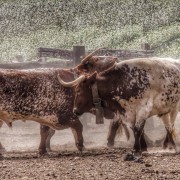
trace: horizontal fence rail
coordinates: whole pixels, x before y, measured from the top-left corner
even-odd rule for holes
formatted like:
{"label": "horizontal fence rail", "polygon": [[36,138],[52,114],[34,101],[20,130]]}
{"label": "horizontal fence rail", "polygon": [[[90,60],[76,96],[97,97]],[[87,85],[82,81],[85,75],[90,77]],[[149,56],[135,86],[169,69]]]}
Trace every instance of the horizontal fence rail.
{"label": "horizontal fence rail", "polygon": [[39,49],[38,47],[38,57],[48,57],[61,58],[65,59],[70,60],[73,58],[73,51],[69,50],[61,49],[48,48],[44,48],[40,47]]}
{"label": "horizontal fence rail", "polygon": [[23,62],[19,63],[8,63],[0,64],[0,68],[3,69],[28,69],[43,68],[63,68],[72,67],[72,61],[55,61],[51,62],[27,62],[21,63]]}
{"label": "horizontal fence rail", "polygon": [[[115,56],[121,59],[127,59],[139,57],[149,57],[153,56],[154,52],[153,50],[116,50],[106,49],[104,50],[105,49],[101,50],[95,53],[95,55],[102,56]],[[88,53],[90,53],[93,51],[88,51]]]}
{"label": "horizontal fence rail", "polygon": [[[73,46],[73,50],[60,49],[48,48],[38,48],[38,56],[40,59],[44,57],[49,57],[65,59],[69,60],[73,60],[75,65],[79,63],[80,61],[81,56],[85,55],[85,52],[88,54],[92,52],[93,51],[85,51],[85,47],[86,46]],[[150,49],[150,45],[147,43],[145,43],[141,45],[142,50],[133,50],[119,49],[115,50],[109,49],[102,49],[95,53],[94,55],[105,56],[115,56],[119,58],[120,59],[127,59],[141,57],[150,57],[154,55],[154,50],[152,50]]]}
{"label": "horizontal fence rail", "polygon": [[[85,46],[73,46],[73,50],[60,49],[52,48],[44,48],[42,47],[38,48],[38,54],[37,52],[38,61],[34,62],[28,62],[8,63],[0,64],[0,68],[7,69],[22,69],[43,68],[58,68],[72,67],[80,63],[80,61],[81,57],[94,51],[85,51]],[[101,49],[95,53],[94,54],[94,55],[101,56],[115,56],[119,58],[120,60],[124,60],[134,58],[152,57],[154,55],[154,51],[150,49],[150,45],[146,43],[141,45],[142,50],[127,50],[119,49],[115,50],[109,49]],[[47,62],[47,57],[58,58],[62,60]]]}

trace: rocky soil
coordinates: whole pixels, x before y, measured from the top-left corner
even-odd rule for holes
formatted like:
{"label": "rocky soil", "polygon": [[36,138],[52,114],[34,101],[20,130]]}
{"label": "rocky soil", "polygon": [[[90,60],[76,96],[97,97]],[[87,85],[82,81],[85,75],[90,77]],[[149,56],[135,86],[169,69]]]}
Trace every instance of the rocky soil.
{"label": "rocky soil", "polygon": [[[85,149],[82,154],[77,151],[74,143],[74,139],[70,129],[56,132],[56,133],[51,142],[53,151],[49,153],[49,156],[39,157],[38,158],[37,151],[40,138],[39,133],[39,125],[34,123],[27,123],[19,122],[14,125],[12,130],[10,130],[5,126],[2,127],[0,131],[0,140],[6,149],[8,151],[4,154],[4,158],[0,160],[0,179],[5,180],[36,180],[34,179],[43,180],[49,179],[68,180],[73,179],[82,180],[103,180],[108,179],[113,180],[118,179],[127,180],[131,179],[136,180],[136,179],[149,180],[163,180],[165,179],[180,180],[180,154],[176,154],[172,151],[162,151],[161,147],[148,148],[148,153],[144,153],[141,162],[128,161],[124,161],[125,156],[132,146],[133,140],[128,141],[123,137],[117,137],[116,139],[115,148],[111,149],[106,148],[108,126],[108,122],[103,125],[96,125],[92,123],[89,128],[84,130]],[[148,132],[149,137],[154,140],[160,139],[165,136],[164,131],[160,131],[159,127]],[[180,145],[178,145],[178,150],[180,153]]]}
{"label": "rocky soil", "polygon": [[15,179],[13,180],[22,179],[32,180],[36,179],[40,180],[51,179],[63,179],[61,180],[70,179],[83,179],[91,180],[95,179],[99,180],[110,179],[124,179],[122,180],[135,179],[133,180],[140,179],[144,180],[147,179],[156,179],[161,180],[167,179],[180,180],[180,155],[172,153],[152,153],[144,154],[141,162],[126,161],[125,162],[123,158],[128,149],[121,149],[117,148],[113,149],[100,148],[98,149],[90,149],[85,151],[81,154],[76,151],[69,151],[51,152],[49,156],[38,158],[36,152],[31,152],[7,153],[4,158],[5,159],[0,161],[1,172],[0,175],[0,179]]}

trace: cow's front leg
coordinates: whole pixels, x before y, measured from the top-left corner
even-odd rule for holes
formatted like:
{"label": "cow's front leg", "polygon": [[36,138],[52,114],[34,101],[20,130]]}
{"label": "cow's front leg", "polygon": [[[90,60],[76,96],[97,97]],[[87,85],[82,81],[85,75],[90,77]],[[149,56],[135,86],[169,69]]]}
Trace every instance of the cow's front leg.
{"label": "cow's front leg", "polygon": [[147,144],[145,140],[145,136],[144,131],[143,129],[140,139],[140,144],[141,150],[142,152],[147,151]]}
{"label": "cow's front leg", "polygon": [[109,147],[113,147],[114,145],[114,143],[117,131],[120,125],[118,120],[114,120],[110,122],[109,130],[108,135],[107,141],[108,140],[107,146]]}
{"label": "cow's front leg", "polygon": [[44,125],[40,125],[40,134],[41,138],[39,148],[39,155],[41,156],[47,153],[46,147],[46,143],[49,133],[49,131],[50,127]]}
{"label": "cow's front leg", "polygon": [[49,129],[48,136],[46,142],[46,148],[47,152],[50,152],[51,150],[50,141],[52,137],[55,133],[55,130],[50,128]]}
{"label": "cow's front leg", "polygon": [[135,155],[141,155],[142,151],[141,146],[141,142],[142,140],[143,142],[143,137],[141,141],[141,135],[142,136],[145,123],[145,120],[141,120],[143,121],[138,121],[135,125],[134,129],[133,129],[135,141],[134,146],[134,151]]}
{"label": "cow's front leg", "polygon": [[[144,119],[143,121],[139,122],[135,124],[134,128],[132,128],[133,130],[135,141],[133,149],[133,152],[131,153],[126,154],[124,158],[125,161],[133,161],[133,160],[137,162],[140,162],[141,160],[141,155],[143,150],[146,149],[147,144],[146,143],[144,138],[144,134],[143,130],[145,123]],[[143,147],[140,146],[143,145]]]}
{"label": "cow's front leg", "polygon": [[77,148],[78,148],[79,151],[82,151],[84,146],[83,145],[83,136],[82,131],[83,133],[83,127],[80,121],[78,120],[80,119],[76,119],[72,121],[69,126],[70,126],[75,139],[75,143]]}

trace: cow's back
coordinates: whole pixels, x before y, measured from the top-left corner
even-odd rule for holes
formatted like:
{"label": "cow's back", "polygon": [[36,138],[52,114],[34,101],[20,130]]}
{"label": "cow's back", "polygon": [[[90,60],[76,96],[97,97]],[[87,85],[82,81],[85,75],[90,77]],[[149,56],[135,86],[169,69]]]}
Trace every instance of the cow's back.
{"label": "cow's back", "polygon": [[[152,114],[165,113],[177,106],[178,101],[180,101],[180,71],[176,65],[168,61],[164,62],[163,60],[154,58],[143,58],[141,59],[133,59],[122,62],[115,64],[114,68],[111,69],[101,74],[103,78],[103,76],[107,78],[109,83],[111,83],[110,88],[105,92],[109,92],[109,96],[116,97],[116,99],[127,101],[126,102],[131,109],[141,108],[147,104],[149,104],[147,108],[152,108]],[[162,112],[159,112],[161,108]]]}
{"label": "cow's back", "polygon": [[51,115],[63,112],[65,114],[69,113],[71,108],[72,110],[73,102],[73,92],[71,88],[65,88],[59,83],[57,78],[57,74],[63,74],[66,78],[73,79],[73,74],[60,69],[41,69],[37,70],[0,70],[0,108],[1,110],[15,113],[23,115],[27,115],[44,116]]}

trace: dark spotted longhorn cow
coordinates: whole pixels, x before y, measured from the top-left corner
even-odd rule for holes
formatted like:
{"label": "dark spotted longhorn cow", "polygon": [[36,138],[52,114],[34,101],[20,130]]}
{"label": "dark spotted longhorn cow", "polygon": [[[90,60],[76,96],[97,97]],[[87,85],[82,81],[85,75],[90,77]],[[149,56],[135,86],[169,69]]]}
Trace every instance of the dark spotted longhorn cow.
{"label": "dark spotted longhorn cow", "polygon": [[180,111],[180,62],[167,59],[155,58],[137,58],[118,63],[117,63],[112,67],[100,73],[95,73],[90,76],[82,76],[70,84],[76,86],[75,91],[74,114],[80,115],[94,107],[92,89],[92,85],[96,84],[100,100],[105,107],[117,109],[117,113],[124,122],[129,123],[133,130],[135,139],[134,150],[134,154],[140,155],[142,151],[140,141],[146,119],[154,115],[160,116],[164,123],[167,133],[164,143],[165,148],[170,142],[176,151],[176,146],[173,138],[174,130],[174,124],[178,111]]}
{"label": "dark spotted longhorn cow", "polygon": [[[61,75],[68,81],[72,80],[72,74],[73,74],[70,70],[54,69],[47,69],[25,70],[2,70],[1,68],[0,73],[0,115],[1,121],[5,121],[10,127],[13,121],[18,120],[30,120],[38,122],[43,125],[48,126],[54,129],[64,129],[68,127],[72,129],[75,139],[76,145],[79,150],[82,150],[83,146],[82,125],[77,116],[73,114],[73,100],[74,96],[73,89],[64,88],[58,81],[57,74]],[[44,154],[46,151],[45,144],[41,138],[41,142],[39,148],[39,154]],[[43,136],[43,132],[41,135]]]}

